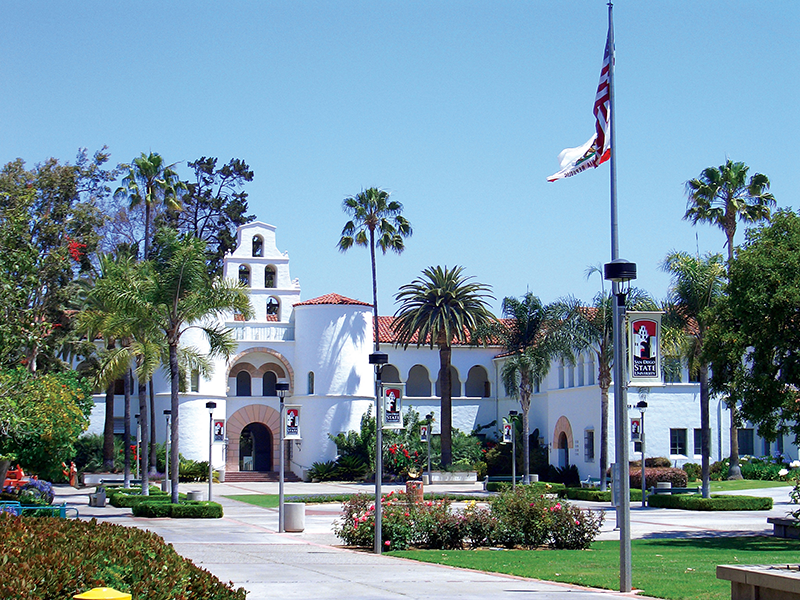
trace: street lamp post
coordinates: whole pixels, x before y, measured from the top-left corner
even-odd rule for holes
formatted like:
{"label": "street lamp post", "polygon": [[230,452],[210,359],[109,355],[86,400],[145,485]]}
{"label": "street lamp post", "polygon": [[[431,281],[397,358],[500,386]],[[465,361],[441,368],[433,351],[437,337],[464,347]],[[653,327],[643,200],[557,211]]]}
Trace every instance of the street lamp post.
{"label": "street lamp post", "polygon": [[141,444],[141,429],[140,414],[136,414],[135,417],[137,422],[136,441],[136,479],[140,479],[140,466]]}
{"label": "street lamp post", "polygon": [[380,352],[375,352],[369,355],[369,363],[375,365],[375,387],[376,409],[376,437],[375,460],[375,523],[374,554],[382,554],[382,493],[381,489],[382,481],[382,470],[383,466],[382,455],[382,413],[380,388],[381,378],[381,371],[382,365],[388,364],[388,354]]}
{"label": "street lamp post", "polygon": [[432,425],[434,418],[434,413],[432,412],[426,415],[426,420],[428,424],[427,445],[427,463],[428,481],[429,485],[432,481],[431,450]]}
{"label": "street lamp post", "polygon": [[516,419],[518,412],[516,411],[509,411],[509,420],[511,423],[512,452],[511,461],[512,459],[512,489],[515,490],[516,486],[516,431],[515,433],[516,425]]}
{"label": "street lamp post", "polygon": [[162,487],[163,492],[168,492],[170,488],[169,461],[170,455],[170,445],[171,437],[170,426],[171,410],[166,408],[163,412],[166,420],[165,439],[165,472],[164,483]]}
{"label": "street lamp post", "polygon": [[212,464],[213,438],[214,438],[213,431],[213,412],[216,407],[216,403],[212,401],[206,402],[206,407],[209,411],[210,422],[209,433],[209,459],[208,482],[208,501],[212,501],[212,479],[213,481],[212,472],[213,469]]}
{"label": "street lamp post", "polygon": [[640,431],[641,457],[641,475],[642,497],[642,506],[644,509],[647,505],[646,498],[646,487],[645,464],[645,432],[644,421],[645,411],[648,405],[646,401],[642,400],[637,403],[636,408],[639,409],[641,418]]}
{"label": "street lamp post", "polygon": [[279,456],[279,533],[285,532],[285,509],[284,505],[285,499],[284,494],[285,470],[285,423],[286,419],[284,402],[289,390],[289,384],[286,382],[276,382],[276,392],[280,400],[280,428],[279,435],[280,439]]}

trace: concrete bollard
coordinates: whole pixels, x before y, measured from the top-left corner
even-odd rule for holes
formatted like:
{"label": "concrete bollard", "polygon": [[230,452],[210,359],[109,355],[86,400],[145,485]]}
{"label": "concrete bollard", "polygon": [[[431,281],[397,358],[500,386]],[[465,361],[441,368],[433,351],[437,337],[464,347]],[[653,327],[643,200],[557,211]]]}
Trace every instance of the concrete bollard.
{"label": "concrete bollard", "polygon": [[103,587],[99,588],[94,588],[86,592],[73,596],[73,599],[78,600],[131,600],[131,594],[118,591],[112,588]]}
{"label": "concrete bollard", "polygon": [[284,528],[286,532],[303,532],[305,527],[305,503],[284,503],[284,509],[285,513],[284,520]]}

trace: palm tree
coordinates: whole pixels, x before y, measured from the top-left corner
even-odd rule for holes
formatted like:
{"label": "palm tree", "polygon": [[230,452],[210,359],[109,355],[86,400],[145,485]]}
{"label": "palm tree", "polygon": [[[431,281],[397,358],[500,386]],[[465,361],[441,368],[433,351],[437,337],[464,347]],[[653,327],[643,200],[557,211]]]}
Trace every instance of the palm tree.
{"label": "palm tree", "polygon": [[[756,173],[748,180],[747,176],[749,167],[742,162],[733,162],[727,159],[725,164],[719,167],[709,167],[703,170],[700,176],[687,182],[686,189],[688,197],[687,208],[684,219],[691,221],[693,225],[702,222],[717,226],[725,232],[728,255],[728,272],[734,256],[734,239],[738,222],[751,223],[769,221],[772,207],[776,204],[774,197],[769,191],[770,183],[768,177],[760,173]],[[739,463],[738,438],[738,413],[735,402],[728,402],[731,413],[730,438],[730,456],[729,479],[742,479]]]}
{"label": "palm tree", "polygon": [[[558,301],[556,310],[565,327],[563,334],[571,338],[569,343],[575,353],[588,352],[593,353],[597,361],[601,404],[600,471],[601,490],[605,491],[607,487],[605,474],[608,468],[609,408],[609,390],[612,383],[613,355],[613,296],[603,287],[588,306],[574,297],[568,297]],[[631,288],[626,297],[626,305],[634,310],[651,310],[656,308],[656,304],[646,292],[637,288]],[[587,278],[596,273],[602,273],[598,267],[589,267],[586,272]]]}
{"label": "palm tree", "polygon": [[[345,252],[354,245],[368,246],[370,250],[373,296],[373,322],[376,352],[380,350],[378,326],[377,286],[375,250],[376,242],[385,255],[388,249],[400,254],[404,249],[403,237],[412,236],[412,229],[409,221],[402,216],[403,204],[389,199],[389,192],[376,188],[369,188],[354,196],[347,197],[343,202],[343,210],[352,217],[343,228],[338,247],[341,252]],[[376,241],[376,231],[378,236]]]}
{"label": "palm tree", "polygon": [[564,337],[560,335],[562,329],[555,313],[553,305],[544,306],[538,297],[529,292],[521,299],[508,297],[503,300],[502,310],[505,321],[495,322],[487,332],[490,337],[501,343],[507,356],[503,363],[501,375],[507,395],[513,398],[519,397],[522,412],[523,434],[524,482],[528,483],[530,479],[530,457],[529,422],[528,418],[534,386],[538,386],[548,374],[552,361],[558,357],[573,358],[572,352]]}
{"label": "palm tree", "polygon": [[129,199],[131,209],[144,204],[145,216],[144,249],[143,257],[145,261],[150,257],[151,237],[151,231],[153,220],[153,207],[158,204],[162,204],[173,210],[180,210],[181,206],[180,199],[181,192],[186,189],[186,184],[180,181],[174,169],[176,163],[166,165],[164,159],[157,153],[150,152],[148,156],[143,152],[140,157],[134,159],[128,173],[122,180],[122,186],[116,190],[114,196],[118,199]]}
{"label": "palm tree", "polygon": [[488,286],[470,280],[474,278],[463,275],[463,268],[459,266],[452,268],[437,266],[424,269],[421,277],[401,287],[395,297],[400,306],[396,312],[393,327],[399,341],[405,348],[414,342],[417,347],[436,344],[439,350],[440,366],[438,378],[441,401],[441,464],[446,467],[452,463],[452,410],[450,365],[451,361],[451,343],[467,343],[479,328],[487,327],[494,318],[489,309],[486,299],[493,299]]}
{"label": "palm tree", "polygon": [[147,297],[159,322],[159,326],[168,346],[172,417],[171,432],[173,443],[171,450],[172,481],[171,502],[178,503],[179,433],[179,389],[180,385],[179,346],[182,335],[190,328],[201,328],[209,344],[209,356],[231,357],[235,344],[230,331],[208,321],[232,311],[251,319],[253,312],[246,288],[238,282],[212,279],[208,273],[205,258],[205,242],[190,236],[178,236],[176,232],[168,229],[160,229],[156,236]]}
{"label": "palm tree", "polygon": [[723,293],[725,273],[722,254],[708,254],[702,257],[693,256],[684,252],[671,252],[664,260],[662,268],[672,276],[664,318],[666,326],[672,325],[676,330],[684,331],[678,352],[688,360],[690,370],[699,372],[701,421],[702,489],[703,498],[709,497],[710,428],[708,363],[702,354],[704,341],[710,318],[709,310]]}

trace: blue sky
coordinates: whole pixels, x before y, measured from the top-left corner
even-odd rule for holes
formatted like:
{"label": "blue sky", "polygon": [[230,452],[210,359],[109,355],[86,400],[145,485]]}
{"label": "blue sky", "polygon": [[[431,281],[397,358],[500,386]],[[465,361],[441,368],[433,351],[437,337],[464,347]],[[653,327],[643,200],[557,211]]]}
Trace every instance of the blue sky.
{"label": "blue sky", "polygon": [[[292,277],[299,277],[305,299],[333,292],[368,301],[372,299],[367,250],[358,247],[342,255],[335,248],[346,217],[340,206],[344,198],[372,185],[391,191],[415,229],[404,254],[378,258],[380,313],[394,312],[393,294],[429,265],[463,265],[467,273],[492,286],[497,300],[531,291],[547,302],[569,293],[588,301],[600,289],[599,277],[586,281],[585,268],[610,260],[609,178],[608,165],[553,184],[544,179],[558,170],[557,155],[564,147],[581,145],[593,132],[592,106],[606,37],[607,9],[603,0],[560,2],[510,1],[288,2],[5,2],[0,26],[0,162],[22,158],[32,165],[51,156],[72,161],[78,148],[108,145],[114,162],[128,162],[142,152],[157,151],[188,177],[185,163],[201,156],[244,159],[256,173],[248,187],[251,213],[278,228],[278,246],[291,256]],[[709,226],[693,227],[682,219],[686,205],[683,182],[730,158],[768,175],[780,207],[797,205],[798,85],[800,2],[649,2],[621,0],[615,4],[618,186],[621,256],[638,264],[639,285],[658,297],[665,296],[669,278],[657,268],[669,250],[723,251],[724,236]]]}

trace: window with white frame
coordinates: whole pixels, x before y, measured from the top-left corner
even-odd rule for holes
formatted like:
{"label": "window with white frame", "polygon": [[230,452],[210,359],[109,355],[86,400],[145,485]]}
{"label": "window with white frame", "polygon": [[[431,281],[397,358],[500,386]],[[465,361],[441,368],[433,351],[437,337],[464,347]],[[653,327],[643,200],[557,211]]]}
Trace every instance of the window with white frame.
{"label": "window with white frame", "polygon": [[687,451],[687,429],[671,428],[670,431],[670,455],[686,455]]}
{"label": "window with white frame", "polygon": [[595,432],[593,428],[588,428],[584,430],[584,460],[587,462],[593,462],[595,459]]}

